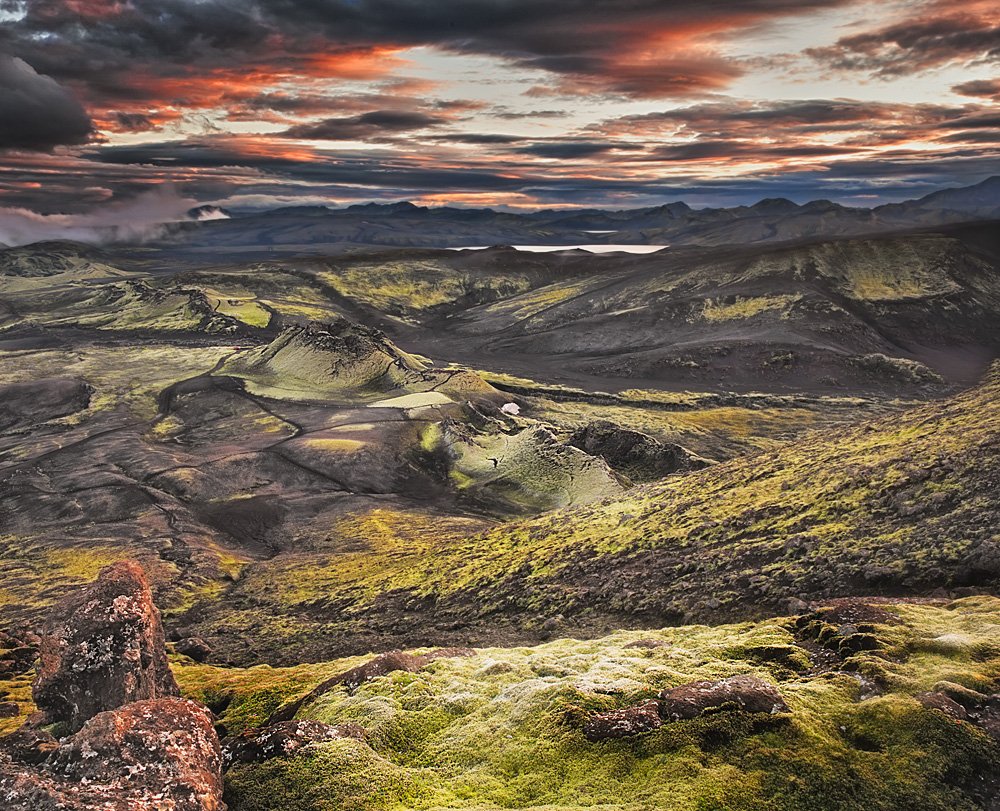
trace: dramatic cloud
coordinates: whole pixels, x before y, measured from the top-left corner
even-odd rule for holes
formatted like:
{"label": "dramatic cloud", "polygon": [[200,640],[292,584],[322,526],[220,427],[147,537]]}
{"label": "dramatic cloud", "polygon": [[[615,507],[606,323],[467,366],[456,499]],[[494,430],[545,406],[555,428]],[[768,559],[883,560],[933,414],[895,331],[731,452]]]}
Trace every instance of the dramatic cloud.
{"label": "dramatic cloud", "polygon": [[[617,92],[645,97],[668,97],[720,89],[743,71],[719,52],[723,39],[741,30],[837,4],[840,0],[738,0],[723,7],[672,0],[634,0],[626,4],[597,4],[583,0],[512,0],[500,4],[491,0],[427,0],[418,4],[407,0],[247,0],[239,5],[221,0],[140,0],[82,3],[59,0],[29,0],[23,18],[6,26],[7,46],[53,75],[85,83],[94,98],[128,98],[139,85],[164,95],[173,89],[201,104],[213,103],[225,89],[259,83],[262,74],[370,79],[386,75],[399,51],[425,45],[453,53],[491,55],[527,69],[541,70],[563,78],[551,89],[561,93]],[[264,69],[239,70],[254,65],[253,56],[265,61]]]}
{"label": "dramatic cloud", "polygon": [[995,2],[979,0],[958,4],[950,2],[912,3],[912,16],[904,20],[881,28],[841,38],[834,45],[810,49],[807,53],[834,69],[867,72],[880,77],[898,76],[954,63],[1000,64],[1000,7]]}
{"label": "dramatic cloud", "polygon": [[91,120],[81,105],[69,92],[50,77],[39,74],[23,60],[0,54],[0,149],[48,150],[59,145],[86,143],[92,132]]}
{"label": "dramatic cloud", "polygon": [[[0,87],[0,206],[69,216],[129,201],[170,181],[190,198],[230,207],[410,199],[427,203],[506,206],[654,204],[668,199],[784,195],[852,200],[855,195],[893,196],[1000,175],[998,85],[989,72],[997,62],[999,14],[995,0],[878,2],[871,0],[745,0],[700,4],[671,0],[596,3],[588,0],[20,0],[1,0],[0,49],[6,54]],[[14,100],[46,111],[42,117],[14,112]]]}
{"label": "dramatic cloud", "polygon": [[287,130],[282,134],[287,137],[309,140],[366,140],[389,134],[426,129],[439,126],[447,122],[448,118],[417,112],[382,110],[345,118],[332,118],[313,123],[298,125]]}
{"label": "dramatic cloud", "polygon": [[962,83],[952,87],[952,91],[958,94],[971,97],[991,98],[995,100],[1000,100],[1000,79],[990,79],[988,80],[974,80]]}

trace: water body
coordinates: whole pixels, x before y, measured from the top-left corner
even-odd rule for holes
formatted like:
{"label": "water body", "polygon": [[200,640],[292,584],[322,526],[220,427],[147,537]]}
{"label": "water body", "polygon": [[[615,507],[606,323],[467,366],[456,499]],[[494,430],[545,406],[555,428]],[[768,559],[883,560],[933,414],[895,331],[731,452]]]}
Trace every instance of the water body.
{"label": "water body", "polygon": [[[622,252],[636,254],[649,254],[665,249],[669,245],[599,244],[580,244],[576,245],[518,245],[510,246],[519,251],[532,252],[549,252],[575,250],[582,250],[597,254],[601,253]],[[466,247],[452,248],[452,250],[483,250],[493,246],[468,246]]]}

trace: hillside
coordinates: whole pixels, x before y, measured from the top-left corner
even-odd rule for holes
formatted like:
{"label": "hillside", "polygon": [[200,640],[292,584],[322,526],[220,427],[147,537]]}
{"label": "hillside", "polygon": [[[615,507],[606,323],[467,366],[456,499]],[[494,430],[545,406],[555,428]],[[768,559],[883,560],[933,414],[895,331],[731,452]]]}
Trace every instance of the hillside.
{"label": "hillside", "polygon": [[[291,551],[248,568],[223,599],[199,606],[185,620],[185,632],[205,637],[230,661],[262,658],[285,662],[382,647],[428,644],[475,644],[536,638],[547,624],[565,634],[752,617],[841,596],[954,594],[996,587],[1000,569],[995,492],[999,486],[1000,370],[994,368],[983,385],[955,397],[825,435],[821,432],[772,452],[738,458],[707,469],[635,488],[622,497],[514,523],[475,536],[452,530],[429,534],[386,509],[339,524],[338,532],[360,546],[348,554]],[[306,583],[296,575],[306,567],[312,574]]]}

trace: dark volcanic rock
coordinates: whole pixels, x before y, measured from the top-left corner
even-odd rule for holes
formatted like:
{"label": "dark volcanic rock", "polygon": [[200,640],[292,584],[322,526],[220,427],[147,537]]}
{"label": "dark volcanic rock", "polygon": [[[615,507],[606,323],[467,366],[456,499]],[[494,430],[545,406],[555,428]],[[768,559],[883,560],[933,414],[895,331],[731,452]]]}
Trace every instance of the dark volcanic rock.
{"label": "dark volcanic rock", "polygon": [[176,652],[189,657],[195,661],[199,662],[203,662],[212,654],[212,648],[207,642],[199,637],[187,637],[176,642],[174,646]]}
{"label": "dark volcanic rock", "polygon": [[384,676],[396,671],[414,672],[420,669],[424,663],[423,657],[398,651],[391,651],[377,656],[361,665],[335,677],[330,686],[337,685],[343,685],[349,689],[353,689],[370,680]]}
{"label": "dark volcanic rock", "polygon": [[0,430],[7,431],[19,429],[78,412],[88,406],[93,391],[85,381],[69,378],[47,378],[27,382],[0,385]]}
{"label": "dark volcanic rock", "polygon": [[346,738],[365,740],[365,729],[355,724],[330,725],[312,720],[293,720],[281,722],[265,727],[247,731],[224,741],[222,749],[223,768],[227,769],[238,763],[260,763],[276,757],[292,757],[307,745]]}
{"label": "dark volcanic rock", "polygon": [[174,811],[223,811],[220,746],[208,710],[193,702],[175,697],[135,702],[114,711],[102,712],[91,719],[76,733],[67,739],[37,768],[29,769],[14,763],[0,763],[0,803],[6,811],[141,811],[159,809]]}
{"label": "dark volcanic rock", "polygon": [[65,600],[58,610],[59,620],[51,625],[41,642],[39,674],[33,686],[34,701],[44,716],[40,723],[60,723],[65,731],[73,732],[99,712],[118,708],[130,702],[178,695],[179,691],[167,662],[159,613],[153,603],[149,585],[141,568],[135,562],[120,562],[104,568],[95,582]]}
{"label": "dark volcanic rock", "polygon": [[623,738],[653,731],[662,726],[658,701],[648,700],[638,705],[613,711],[595,714],[588,719],[583,728],[584,734],[589,741],[598,742],[603,740]]}
{"label": "dark volcanic rock", "polygon": [[58,747],[58,741],[48,732],[25,725],[15,732],[0,738],[0,761],[4,755],[11,760],[24,764],[39,764],[48,758]]}
{"label": "dark volcanic rock", "polygon": [[693,719],[708,711],[719,711],[727,709],[740,710],[753,713],[778,713],[791,711],[774,685],[753,676],[741,675],[718,681],[699,681],[662,691],[660,695],[662,717],[671,720]]}
{"label": "dark volcanic rock", "polygon": [[32,667],[38,656],[37,648],[29,646],[17,646],[0,654],[0,674],[11,675],[18,675],[27,671]]}
{"label": "dark volcanic rock", "polygon": [[595,421],[580,429],[570,438],[569,443],[591,455],[603,457],[612,468],[640,481],[660,478],[675,473],[699,469],[711,463],[688,451],[679,445],[663,442],[649,435],[636,431],[622,428],[608,421]]}

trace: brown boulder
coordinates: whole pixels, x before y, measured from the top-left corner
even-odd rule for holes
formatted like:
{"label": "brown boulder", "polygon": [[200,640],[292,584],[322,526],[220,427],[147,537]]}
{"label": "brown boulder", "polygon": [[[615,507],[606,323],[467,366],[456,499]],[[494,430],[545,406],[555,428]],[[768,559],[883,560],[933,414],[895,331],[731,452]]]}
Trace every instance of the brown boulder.
{"label": "brown boulder", "polygon": [[153,602],[148,582],[140,565],[127,561],[105,567],[94,582],[63,601],[57,610],[58,620],[50,625],[41,641],[39,674],[33,686],[34,701],[44,716],[39,723],[60,723],[64,732],[76,731],[89,719],[103,711],[115,709],[131,702],[178,695],[179,691],[167,662],[159,613]]}
{"label": "brown boulder", "polygon": [[925,707],[937,710],[955,720],[968,720],[968,714],[965,708],[960,704],[942,692],[926,692],[915,695],[916,699]]}
{"label": "brown boulder", "polygon": [[175,697],[131,703],[124,707],[96,715],[52,752],[40,766],[30,767],[13,763],[0,763],[0,803],[6,811],[134,811],[158,809],[165,811],[226,811],[222,801],[221,752],[208,710],[196,703]]}
{"label": "brown boulder", "polygon": [[199,637],[188,637],[180,640],[175,643],[174,648],[177,653],[187,656],[197,662],[203,662],[212,654],[212,648],[206,641]]}
{"label": "brown boulder", "polygon": [[754,676],[740,675],[718,681],[698,681],[662,691],[660,695],[662,717],[669,720],[693,719],[707,711],[740,710],[752,713],[770,713],[789,712],[789,708],[775,686]]}
{"label": "brown boulder", "polygon": [[653,731],[662,726],[658,702],[654,700],[648,700],[638,705],[614,711],[594,714],[588,719],[583,728],[584,736],[592,742],[628,737]]}
{"label": "brown boulder", "polygon": [[278,757],[291,757],[310,744],[326,742],[346,738],[365,740],[365,730],[361,726],[351,723],[334,726],[311,720],[292,720],[245,732],[224,741],[222,748],[223,768],[227,769],[239,763],[259,763]]}

